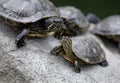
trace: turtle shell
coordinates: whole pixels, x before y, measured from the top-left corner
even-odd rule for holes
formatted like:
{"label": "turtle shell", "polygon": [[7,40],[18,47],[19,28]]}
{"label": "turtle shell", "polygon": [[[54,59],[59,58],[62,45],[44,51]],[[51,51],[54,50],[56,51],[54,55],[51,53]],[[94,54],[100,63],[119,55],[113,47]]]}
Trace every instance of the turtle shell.
{"label": "turtle shell", "polygon": [[0,0],[0,16],[1,16],[14,21],[24,23],[22,22],[27,23],[34,22],[39,20],[43,18],[54,16],[58,16],[59,15],[57,10],[53,4],[48,0]]}
{"label": "turtle shell", "polygon": [[115,16],[111,16],[106,18],[97,24],[94,28],[92,32],[96,34],[105,35],[120,35],[120,15],[113,15]]}
{"label": "turtle shell", "polygon": [[87,20],[91,23],[96,24],[100,21],[100,18],[99,17],[92,13],[88,13],[86,16]]}
{"label": "turtle shell", "polygon": [[92,38],[80,37],[82,38],[72,38],[72,50],[75,55],[80,59],[87,63],[92,64],[99,63],[105,60],[105,56],[104,52],[98,43]]}
{"label": "turtle shell", "polygon": [[63,18],[68,20],[73,19],[75,21],[76,25],[77,25],[81,28],[83,29],[83,30],[88,28],[89,24],[88,20],[86,19],[84,15],[81,11],[81,10],[78,9],[74,7],[70,6],[65,6],[61,7],[58,7],[59,13],[60,11],[60,16]]}

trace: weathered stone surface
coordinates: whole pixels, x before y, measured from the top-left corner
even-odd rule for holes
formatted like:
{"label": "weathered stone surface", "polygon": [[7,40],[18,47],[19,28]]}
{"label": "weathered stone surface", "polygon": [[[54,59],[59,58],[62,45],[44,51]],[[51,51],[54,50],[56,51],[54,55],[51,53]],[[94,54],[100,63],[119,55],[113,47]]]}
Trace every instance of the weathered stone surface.
{"label": "weathered stone surface", "polygon": [[[26,40],[27,46],[19,49],[16,48],[14,42],[15,37],[17,34],[14,30],[0,23],[0,83],[120,83],[120,57],[118,53],[114,54],[108,50],[101,44],[105,51],[107,59],[109,63],[109,66],[104,68],[98,65],[94,65],[90,66],[89,65],[85,66],[82,67],[82,72],[80,73],[75,73],[73,70],[73,69],[72,65],[71,65],[61,57],[59,56],[53,56],[49,54],[50,50],[56,46],[60,42],[52,37],[44,38],[29,38]],[[89,33],[88,36],[90,36]]]}

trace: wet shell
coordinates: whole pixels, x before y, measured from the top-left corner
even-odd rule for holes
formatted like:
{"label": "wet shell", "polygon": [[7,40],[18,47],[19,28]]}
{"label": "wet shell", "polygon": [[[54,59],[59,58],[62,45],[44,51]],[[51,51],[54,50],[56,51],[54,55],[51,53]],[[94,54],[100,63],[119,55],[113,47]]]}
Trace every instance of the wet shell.
{"label": "wet shell", "polygon": [[115,41],[120,41],[120,26],[119,28],[120,24],[120,15],[115,15],[113,16],[107,17],[107,18],[97,24],[92,31],[92,33],[96,34],[101,35],[114,40]]}
{"label": "wet shell", "polygon": [[84,15],[81,11],[81,10],[71,6],[62,6],[64,7],[59,7],[58,9],[60,13],[60,16],[65,19],[70,20],[71,19],[75,21],[76,25],[78,25],[81,29],[85,30],[88,29],[89,25],[89,23],[87,19],[86,19]]}
{"label": "wet shell", "polygon": [[104,35],[120,35],[120,27],[119,29],[120,23],[120,15],[114,15],[116,16],[112,16],[108,17],[102,21],[97,24],[93,31],[93,33]]}
{"label": "wet shell", "polygon": [[0,16],[14,21],[17,22],[26,23],[35,22],[43,18],[49,17],[52,16],[57,16],[59,15],[58,12],[52,3],[48,0],[0,0]]}
{"label": "wet shell", "polygon": [[98,43],[92,38],[86,38],[84,37],[80,39],[78,38],[72,38],[72,48],[73,52],[77,57],[81,59],[85,62],[88,63],[93,64],[101,62],[105,60],[105,56],[104,52]]}

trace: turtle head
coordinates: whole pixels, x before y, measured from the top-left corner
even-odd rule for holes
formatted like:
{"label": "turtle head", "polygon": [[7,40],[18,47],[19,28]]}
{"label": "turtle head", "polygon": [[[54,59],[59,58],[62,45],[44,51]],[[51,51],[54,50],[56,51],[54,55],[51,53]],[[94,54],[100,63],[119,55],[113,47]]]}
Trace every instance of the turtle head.
{"label": "turtle head", "polygon": [[45,24],[45,29],[47,29],[49,31],[56,31],[61,28],[64,27],[64,23],[62,18],[58,17],[50,17],[48,18],[47,18],[44,20]]}
{"label": "turtle head", "polygon": [[76,26],[76,19],[72,18],[68,19],[64,19],[65,24],[67,27],[72,29],[73,28]]}

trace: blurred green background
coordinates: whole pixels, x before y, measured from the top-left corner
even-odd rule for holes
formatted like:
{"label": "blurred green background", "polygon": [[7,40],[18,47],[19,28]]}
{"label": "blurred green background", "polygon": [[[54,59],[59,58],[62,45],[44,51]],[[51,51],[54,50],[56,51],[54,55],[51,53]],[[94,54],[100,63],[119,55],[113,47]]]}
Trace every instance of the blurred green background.
{"label": "blurred green background", "polygon": [[76,7],[80,9],[81,9],[82,13],[83,11],[85,15],[90,12],[94,13],[101,18],[107,17],[107,16],[115,14],[120,14],[120,0],[50,0],[57,6],[62,6],[71,5]]}

